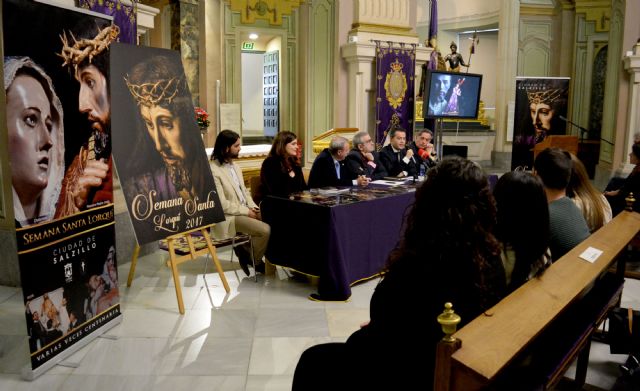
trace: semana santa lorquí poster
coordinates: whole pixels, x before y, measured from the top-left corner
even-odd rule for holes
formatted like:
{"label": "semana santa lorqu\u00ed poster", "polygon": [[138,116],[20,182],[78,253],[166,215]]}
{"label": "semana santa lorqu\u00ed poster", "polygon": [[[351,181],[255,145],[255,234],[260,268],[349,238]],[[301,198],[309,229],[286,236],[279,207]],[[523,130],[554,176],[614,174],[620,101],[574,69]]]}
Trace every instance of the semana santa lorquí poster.
{"label": "semana santa lorqu\u00ed poster", "polygon": [[143,244],[182,232],[222,221],[224,216],[208,161],[199,129],[196,122],[192,100],[179,52],[171,50],[115,44],[111,51],[111,78],[114,156],[116,160],[118,172],[138,243]]}
{"label": "semana santa lorqu\u00ed poster", "polygon": [[18,255],[30,353],[30,377],[38,375],[121,320],[119,300],[113,205],[109,93],[107,87],[110,45],[118,39],[118,28],[108,19],[95,14],[31,1],[7,0],[2,3],[4,57],[3,61],[7,114],[7,125]]}
{"label": "semana santa lorqu\u00ed poster", "polygon": [[563,77],[536,78],[530,77],[517,77],[516,82],[516,97],[514,115],[514,128],[512,158],[512,168],[521,167],[531,170],[533,166],[533,149],[535,145],[543,141],[550,135],[562,135],[566,134],[567,123],[560,118],[567,116],[570,79]]}

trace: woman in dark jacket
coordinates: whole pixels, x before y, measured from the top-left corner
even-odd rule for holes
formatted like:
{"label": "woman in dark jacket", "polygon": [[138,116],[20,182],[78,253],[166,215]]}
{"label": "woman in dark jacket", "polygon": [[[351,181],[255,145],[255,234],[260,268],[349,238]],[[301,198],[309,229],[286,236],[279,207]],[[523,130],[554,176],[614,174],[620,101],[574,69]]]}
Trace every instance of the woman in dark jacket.
{"label": "woman in dark jacket", "polygon": [[[605,191],[604,193],[611,206],[614,216],[626,208],[626,199],[630,193],[633,193],[634,199],[639,200],[640,198],[640,144],[633,144],[631,153],[629,154],[630,162],[634,167],[632,171],[624,181],[621,188],[611,191]],[[633,204],[633,210],[640,213],[640,201],[637,201]]]}
{"label": "woman in dark jacket", "polygon": [[305,182],[300,164],[298,162],[298,147],[297,138],[295,134],[289,131],[283,131],[278,133],[274,140],[271,150],[267,158],[263,162],[260,175],[261,179],[261,185],[259,193],[260,200],[264,199],[265,196],[270,195],[285,197],[292,193],[304,190],[308,188]]}
{"label": "woman in dark jacket", "polygon": [[444,336],[435,318],[443,311],[445,302],[452,302],[454,309],[462,318],[461,327],[490,308],[502,298],[506,289],[505,276],[500,257],[500,245],[492,233],[495,222],[495,204],[487,180],[480,167],[468,160],[457,157],[446,159],[429,171],[426,182],[416,191],[416,199],[406,223],[406,230],[396,249],[390,254],[388,269],[372,296],[370,307],[370,322],[351,335],[346,343],[334,343],[314,346],[303,353],[295,372],[293,390],[338,389],[430,389],[433,384],[436,344]]}

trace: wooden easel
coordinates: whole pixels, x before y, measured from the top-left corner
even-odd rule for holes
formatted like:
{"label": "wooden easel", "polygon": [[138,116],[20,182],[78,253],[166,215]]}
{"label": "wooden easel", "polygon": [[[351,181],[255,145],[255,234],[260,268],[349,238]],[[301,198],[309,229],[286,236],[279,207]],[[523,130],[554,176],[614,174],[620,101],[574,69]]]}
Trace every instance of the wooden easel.
{"label": "wooden easel", "polygon": [[[214,226],[215,224],[201,227],[166,237],[169,250],[169,257],[168,266],[171,268],[175,287],[180,315],[185,313],[183,300],[177,266],[184,262],[195,259],[199,256],[207,254],[211,255],[213,262],[219,274],[226,292],[229,293],[230,289],[222,268],[216,253],[215,247],[210,237],[208,229]],[[127,282],[127,287],[131,286],[140,249],[139,245],[136,243],[133,254]],[[175,251],[175,241],[179,239],[185,239],[189,247],[190,253],[185,255],[177,255]],[[199,230],[207,244],[207,247],[196,251],[191,234]]]}

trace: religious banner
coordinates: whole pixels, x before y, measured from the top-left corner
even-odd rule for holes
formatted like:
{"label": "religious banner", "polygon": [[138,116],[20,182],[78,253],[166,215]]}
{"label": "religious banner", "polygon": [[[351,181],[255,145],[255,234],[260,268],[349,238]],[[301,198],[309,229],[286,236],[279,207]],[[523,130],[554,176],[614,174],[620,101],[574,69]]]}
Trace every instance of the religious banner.
{"label": "religious banner", "polygon": [[96,12],[113,17],[113,21],[120,29],[120,37],[119,42],[137,44],[137,23],[136,4],[138,0],[130,1],[129,5],[124,4],[122,0],[78,0],[78,6]]}
{"label": "religious banner", "polygon": [[541,142],[549,135],[566,135],[566,119],[568,103],[570,78],[543,78],[517,77],[516,82],[516,94],[515,101],[512,158],[512,170],[519,166],[531,171],[533,167],[533,149],[535,145]]}
{"label": "religious banner", "polygon": [[401,128],[405,130],[407,135],[407,142],[411,140],[413,131],[414,109],[415,45],[401,43],[385,42],[376,41],[376,77],[377,81],[376,98],[376,129],[375,142],[378,150],[385,145],[389,131],[395,128]]}
{"label": "religious banner", "polygon": [[114,155],[118,165],[118,173],[138,243],[143,244],[182,232],[222,221],[224,217],[194,112],[194,107],[179,52],[169,50],[117,44],[112,48],[111,75],[111,91],[114,97],[113,108]]}
{"label": "religious banner", "polygon": [[3,2],[4,83],[6,98],[8,142],[19,267],[24,301],[30,356],[25,375],[30,378],[38,375],[121,321],[115,242],[115,226],[113,202],[109,90],[107,85],[109,70],[109,47],[118,39],[119,29],[107,18],[94,14],[31,1],[8,0]]}

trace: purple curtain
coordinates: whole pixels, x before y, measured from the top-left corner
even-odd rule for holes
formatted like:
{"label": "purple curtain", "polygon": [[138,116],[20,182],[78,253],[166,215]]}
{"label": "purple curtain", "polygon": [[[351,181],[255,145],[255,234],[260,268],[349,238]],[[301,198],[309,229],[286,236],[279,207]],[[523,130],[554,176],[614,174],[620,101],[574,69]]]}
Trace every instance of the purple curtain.
{"label": "purple curtain", "polygon": [[414,115],[415,51],[416,44],[395,44],[400,46],[395,48],[393,42],[384,42],[376,41],[376,72],[377,76],[376,103],[376,146],[379,150],[383,145],[388,132],[393,127],[400,127],[406,131],[408,140],[412,139]]}
{"label": "purple curtain", "polygon": [[[430,0],[430,9],[429,28],[428,41],[430,45],[432,39],[436,39],[437,41],[438,21],[437,0]],[[434,50],[430,55],[430,60],[427,67],[433,70],[437,69],[437,54]]]}
{"label": "purple curtain", "polygon": [[136,27],[137,23],[137,18],[135,4],[135,0],[132,2],[134,6],[125,5],[119,0],[78,0],[78,6],[83,8],[114,17],[114,22],[120,29],[120,37],[118,41],[131,44],[137,44],[137,31]]}

